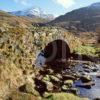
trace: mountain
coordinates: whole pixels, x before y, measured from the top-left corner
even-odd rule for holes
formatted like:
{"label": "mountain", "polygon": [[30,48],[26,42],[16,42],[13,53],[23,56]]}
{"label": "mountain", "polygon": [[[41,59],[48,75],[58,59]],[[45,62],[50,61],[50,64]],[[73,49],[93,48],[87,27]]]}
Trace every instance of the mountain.
{"label": "mountain", "polygon": [[100,27],[100,2],[96,3],[95,3],[89,6],[78,9],[72,11],[67,13],[64,15],[58,17],[54,20],[49,23],[50,24],[60,26],[65,28],[69,30],[80,31],[95,31],[97,27]]}
{"label": "mountain", "polygon": [[39,8],[38,7],[34,7],[32,8],[31,8],[20,11],[9,12],[9,13],[14,15],[17,16],[22,16],[26,17],[35,18],[37,17],[51,20],[55,18],[54,17],[52,14],[48,14],[43,11]]}

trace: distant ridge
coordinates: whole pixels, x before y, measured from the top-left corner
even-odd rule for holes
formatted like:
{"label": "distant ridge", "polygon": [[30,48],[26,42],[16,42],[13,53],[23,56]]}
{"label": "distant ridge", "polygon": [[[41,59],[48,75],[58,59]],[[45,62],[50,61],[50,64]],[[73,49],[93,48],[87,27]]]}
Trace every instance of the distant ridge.
{"label": "distant ridge", "polygon": [[69,30],[81,31],[85,32],[83,31],[95,31],[97,27],[100,27],[100,2],[96,3],[95,3],[89,6],[78,9],[72,11],[67,13],[64,15],[58,17],[54,20],[49,23],[49,24],[54,25],[60,26],[65,28]]}

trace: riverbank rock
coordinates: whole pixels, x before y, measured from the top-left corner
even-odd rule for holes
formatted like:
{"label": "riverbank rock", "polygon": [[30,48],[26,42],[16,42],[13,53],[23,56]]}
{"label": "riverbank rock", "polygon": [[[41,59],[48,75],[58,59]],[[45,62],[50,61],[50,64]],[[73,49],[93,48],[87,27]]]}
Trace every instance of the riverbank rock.
{"label": "riverbank rock", "polygon": [[84,83],[80,85],[77,85],[77,87],[83,87],[81,88],[91,89],[92,86],[96,84],[94,82],[90,82],[88,83]]}
{"label": "riverbank rock", "polygon": [[74,80],[77,79],[73,76],[69,75],[63,75],[63,80]]}
{"label": "riverbank rock", "polygon": [[100,78],[100,74],[97,74],[97,78]]}
{"label": "riverbank rock", "polygon": [[92,70],[93,72],[97,72],[99,70],[97,68],[93,68]]}
{"label": "riverbank rock", "polygon": [[89,69],[84,69],[84,72],[90,73],[92,71]]}
{"label": "riverbank rock", "polygon": [[59,78],[55,77],[57,76],[50,75],[50,78],[52,82],[56,83],[60,82]]}
{"label": "riverbank rock", "polygon": [[64,83],[64,85],[68,85],[66,86],[71,87],[73,86],[73,80],[65,80]]}
{"label": "riverbank rock", "polygon": [[83,67],[85,69],[90,69],[90,66],[86,64],[84,64]]}
{"label": "riverbank rock", "polygon": [[57,72],[56,77],[59,78],[61,80],[62,79],[62,75],[58,73]]}
{"label": "riverbank rock", "polygon": [[44,68],[45,69],[40,70],[40,74],[43,75],[52,75],[54,71],[52,69],[48,69]]}
{"label": "riverbank rock", "polygon": [[50,81],[50,77],[51,76],[47,75],[45,77],[44,76],[42,80],[45,81]]}
{"label": "riverbank rock", "polygon": [[72,88],[71,87],[70,92],[76,95],[80,94],[79,93],[79,90],[76,88]]}
{"label": "riverbank rock", "polygon": [[53,87],[54,87],[52,83],[48,81],[44,81],[44,82],[46,85],[47,92],[52,92],[53,91]]}
{"label": "riverbank rock", "polygon": [[83,75],[85,76],[81,76],[80,78],[83,83],[91,82],[92,81],[92,77],[89,75]]}
{"label": "riverbank rock", "polygon": [[66,85],[64,85],[61,87],[62,91],[67,92],[69,89],[70,88]]}

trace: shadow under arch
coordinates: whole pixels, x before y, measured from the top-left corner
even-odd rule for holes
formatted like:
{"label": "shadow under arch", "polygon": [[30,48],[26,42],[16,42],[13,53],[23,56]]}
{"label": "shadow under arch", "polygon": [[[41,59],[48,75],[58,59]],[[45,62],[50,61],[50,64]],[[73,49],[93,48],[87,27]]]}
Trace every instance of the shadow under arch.
{"label": "shadow under arch", "polygon": [[47,44],[49,45],[45,46],[44,51],[44,55],[46,59],[47,62],[51,62],[52,61],[60,59],[59,60],[65,59],[68,60],[69,57],[70,59],[71,54],[69,45],[63,40],[59,39],[55,40]]}
{"label": "shadow under arch", "polygon": [[53,41],[49,43],[47,44],[49,45],[45,46],[45,47],[43,51],[44,51],[44,56],[46,59],[46,65],[54,70],[58,71],[59,70],[63,69],[66,65],[65,62],[66,64],[71,55],[70,48],[66,41],[59,39]]}

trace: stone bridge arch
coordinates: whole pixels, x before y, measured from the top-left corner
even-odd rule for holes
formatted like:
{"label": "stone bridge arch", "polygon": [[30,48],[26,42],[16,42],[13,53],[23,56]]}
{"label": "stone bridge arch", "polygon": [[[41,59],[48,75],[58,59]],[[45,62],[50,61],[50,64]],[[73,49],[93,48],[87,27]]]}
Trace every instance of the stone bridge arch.
{"label": "stone bridge arch", "polygon": [[61,39],[56,39],[58,40],[55,40],[47,44],[44,49],[44,55],[46,59],[46,62],[51,62],[55,60],[68,60],[70,58],[71,54],[70,48],[67,42]]}

